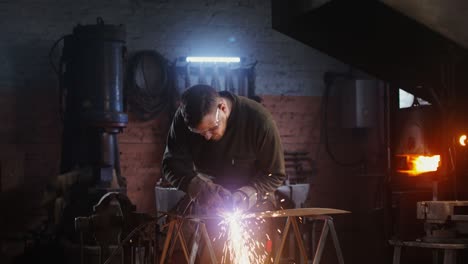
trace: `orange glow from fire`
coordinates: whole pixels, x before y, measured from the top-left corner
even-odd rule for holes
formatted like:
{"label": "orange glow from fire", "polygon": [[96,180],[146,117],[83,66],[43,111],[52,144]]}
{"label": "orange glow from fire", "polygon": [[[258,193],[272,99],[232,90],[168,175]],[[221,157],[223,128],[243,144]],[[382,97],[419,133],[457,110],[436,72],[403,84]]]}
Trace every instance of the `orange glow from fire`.
{"label": "orange glow from fire", "polygon": [[405,154],[408,167],[408,169],[406,170],[399,170],[399,172],[407,173],[411,176],[416,176],[423,173],[437,171],[437,170],[440,165],[440,155],[427,156],[413,155],[406,155]]}
{"label": "orange glow from fire", "polygon": [[465,135],[461,135],[459,138],[459,144],[464,147],[466,146],[466,144],[467,136]]}

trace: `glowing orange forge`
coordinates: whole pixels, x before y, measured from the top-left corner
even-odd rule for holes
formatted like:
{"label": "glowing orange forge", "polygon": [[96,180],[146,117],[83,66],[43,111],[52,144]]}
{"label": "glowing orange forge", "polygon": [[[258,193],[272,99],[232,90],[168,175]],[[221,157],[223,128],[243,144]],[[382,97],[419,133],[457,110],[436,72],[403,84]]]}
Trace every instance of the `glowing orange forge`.
{"label": "glowing orange forge", "polygon": [[406,158],[406,168],[398,170],[398,172],[406,173],[410,176],[418,176],[423,173],[436,171],[440,165],[440,155],[426,156],[417,155],[413,154],[409,154],[405,155],[399,155]]}

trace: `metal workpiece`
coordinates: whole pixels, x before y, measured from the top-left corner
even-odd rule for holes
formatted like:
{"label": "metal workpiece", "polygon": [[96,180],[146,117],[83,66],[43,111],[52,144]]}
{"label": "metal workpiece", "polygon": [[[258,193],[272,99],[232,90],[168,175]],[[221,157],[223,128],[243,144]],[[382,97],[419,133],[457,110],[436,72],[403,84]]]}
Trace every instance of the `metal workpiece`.
{"label": "metal workpiece", "polygon": [[294,204],[295,208],[299,208],[303,207],[306,202],[307,199],[309,194],[310,184],[308,183],[299,183],[297,184],[289,184],[278,187],[277,192],[278,192],[287,197],[292,201],[294,202]]}
{"label": "metal workpiece", "polygon": [[[254,212],[245,214],[238,220],[251,219],[276,218],[286,218],[286,223],[284,227],[281,231],[281,238],[274,252],[271,256],[275,264],[280,263],[283,252],[291,235],[293,236],[303,261],[305,261],[300,263],[310,263],[305,241],[303,240],[300,222],[303,217],[309,221],[316,222],[323,222],[323,226],[317,246],[314,245],[311,250],[312,258],[310,259],[313,264],[319,264],[321,260],[325,247],[325,243],[330,233],[336,253],[338,263],[344,264],[344,260],[336,231],[333,222],[333,218],[329,215],[344,214],[351,213],[348,211],[329,208],[296,208],[281,210]],[[188,263],[193,263],[198,249],[198,245],[202,239],[209,252],[209,259],[210,263],[218,263],[213,248],[212,243],[206,228],[206,223],[211,220],[221,220],[224,218],[220,215],[176,215],[171,215],[171,220],[167,225],[168,229],[159,263],[164,264],[166,260],[171,258],[173,251],[172,249],[175,243],[179,242],[185,258]],[[180,227],[185,223],[191,223],[196,225],[195,241],[190,250]]]}
{"label": "metal workpiece", "polygon": [[442,243],[468,243],[468,201],[422,201],[417,203],[417,218],[423,220],[424,220],[424,228],[426,235],[421,240],[425,242]]}
{"label": "metal workpiece", "polygon": [[156,186],[154,190],[155,190],[155,198],[156,210],[159,212],[165,212],[163,213],[170,211],[173,207],[174,209],[176,205],[184,196],[185,194],[186,193],[174,187],[170,187]]}

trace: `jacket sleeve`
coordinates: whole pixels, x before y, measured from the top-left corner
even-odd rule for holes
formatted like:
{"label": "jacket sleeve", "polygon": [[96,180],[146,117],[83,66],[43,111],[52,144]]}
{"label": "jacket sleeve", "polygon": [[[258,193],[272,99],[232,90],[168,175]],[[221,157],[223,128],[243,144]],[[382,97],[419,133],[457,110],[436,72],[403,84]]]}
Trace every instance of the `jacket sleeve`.
{"label": "jacket sleeve", "polygon": [[278,130],[274,121],[270,116],[260,127],[261,133],[258,134],[257,139],[258,139],[257,146],[257,163],[260,173],[253,178],[251,184],[257,191],[259,195],[265,196],[269,193],[271,194],[283,183],[286,178],[284,156],[283,150]]}
{"label": "jacket sleeve", "polygon": [[169,130],[164,154],[162,162],[162,169],[163,175],[168,182],[178,189],[187,192],[188,184],[196,174],[193,168],[193,160],[189,151],[188,140],[188,136],[189,130],[185,124],[179,109],[174,116],[172,123]]}

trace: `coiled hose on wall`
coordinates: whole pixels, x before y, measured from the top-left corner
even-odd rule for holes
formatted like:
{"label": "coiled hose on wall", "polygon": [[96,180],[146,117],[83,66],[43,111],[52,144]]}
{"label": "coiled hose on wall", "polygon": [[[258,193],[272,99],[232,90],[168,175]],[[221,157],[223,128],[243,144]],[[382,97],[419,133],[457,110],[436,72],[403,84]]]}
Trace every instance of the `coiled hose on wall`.
{"label": "coiled hose on wall", "polygon": [[156,118],[159,114],[170,106],[172,102],[171,83],[169,62],[164,57],[155,51],[149,50],[144,50],[136,53],[131,59],[129,63],[127,83],[126,91],[126,95],[131,112],[135,113],[138,119],[145,121]]}

